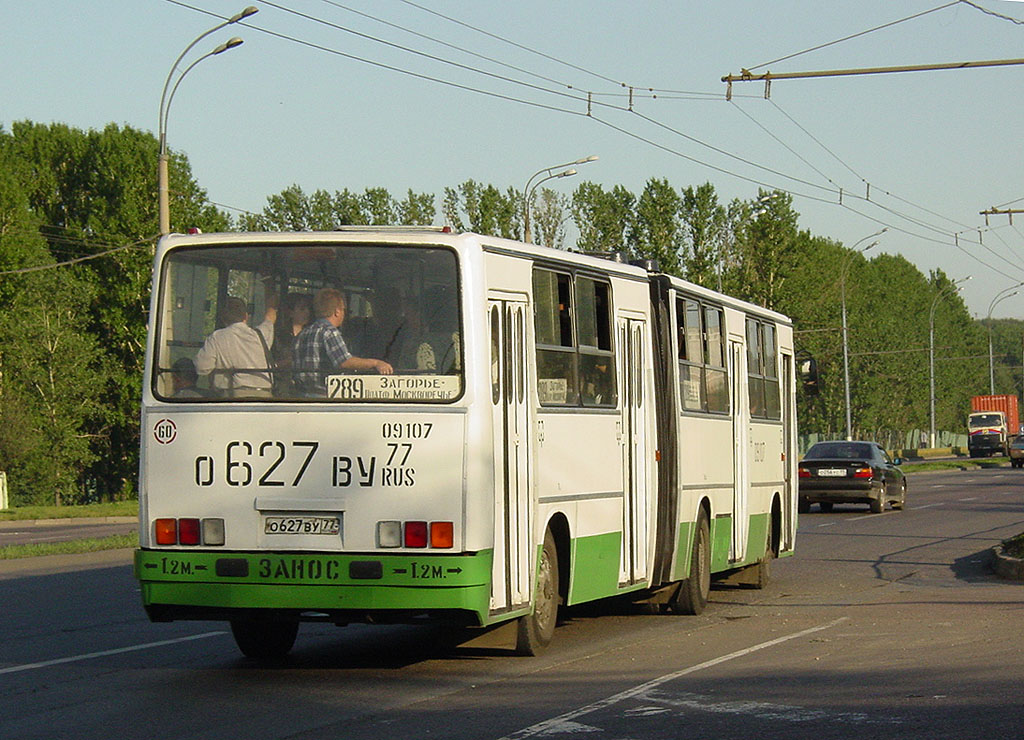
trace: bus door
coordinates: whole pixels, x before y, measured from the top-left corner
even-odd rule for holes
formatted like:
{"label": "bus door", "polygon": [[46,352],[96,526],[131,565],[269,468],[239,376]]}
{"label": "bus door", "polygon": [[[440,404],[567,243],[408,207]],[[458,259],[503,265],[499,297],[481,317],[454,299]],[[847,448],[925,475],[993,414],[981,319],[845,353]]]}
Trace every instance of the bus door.
{"label": "bus door", "polygon": [[623,449],[623,482],[624,490],[621,555],[619,580],[621,584],[633,583],[645,579],[647,571],[647,536],[649,472],[648,427],[646,419],[649,408],[653,414],[653,399],[644,387],[644,351],[647,344],[647,321],[631,318],[620,318],[618,325],[619,342],[622,367],[620,386],[621,420],[621,441]]}
{"label": "bus door", "polygon": [[742,559],[746,552],[749,523],[748,499],[750,480],[750,460],[749,437],[750,413],[748,387],[747,352],[743,342],[730,341],[732,396],[733,443],[734,449],[732,532],[729,560],[734,562]]}
{"label": "bus door", "polygon": [[533,546],[533,511],[529,481],[530,431],[527,392],[527,375],[526,322],[528,314],[526,299],[489,299],[488,311],[491,351],[491,401],[492,405],[494,478],[494,556],[492,574],[491,611],[502,611],[530,603],[536,557]]}
{"label": "bus door", "polygon": [[797,456],[796,425],[794,399],[794,360],[792,355],[782,354],[782,402],[784,499],[782,503],[782,529],[779,542],[780,550],[792,550],[795,544],[797,503],[797,485],[793,478]]}

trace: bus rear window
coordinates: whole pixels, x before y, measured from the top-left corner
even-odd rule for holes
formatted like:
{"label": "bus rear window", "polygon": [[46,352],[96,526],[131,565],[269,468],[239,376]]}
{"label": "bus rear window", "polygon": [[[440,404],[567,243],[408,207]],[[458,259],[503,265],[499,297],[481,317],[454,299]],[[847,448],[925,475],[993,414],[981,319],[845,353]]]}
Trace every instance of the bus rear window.
{"label": "bus rear window", "polygon": [[178,248],[162,264],[158,309],[154,317],[155,349],[151,381],[154,394],[162,400],[188,402],[276,401],[411,402],[449,402],[461,397],[463,386],[461,329],[456,255],[446,248],[367,245],[255,244]]}

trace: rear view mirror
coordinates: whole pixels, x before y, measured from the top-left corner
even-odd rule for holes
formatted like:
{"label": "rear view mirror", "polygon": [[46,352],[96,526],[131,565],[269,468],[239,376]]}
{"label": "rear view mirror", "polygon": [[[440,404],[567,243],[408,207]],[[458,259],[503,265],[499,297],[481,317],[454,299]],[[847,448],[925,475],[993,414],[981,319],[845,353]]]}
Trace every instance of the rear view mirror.
{"label": "rear view mirror", "polygon": [[818,392],[818,373],[816,360],[812,357],[806,355],[797,358],[798,373],[803,385],[805,392],[809,395],[816,395]]}

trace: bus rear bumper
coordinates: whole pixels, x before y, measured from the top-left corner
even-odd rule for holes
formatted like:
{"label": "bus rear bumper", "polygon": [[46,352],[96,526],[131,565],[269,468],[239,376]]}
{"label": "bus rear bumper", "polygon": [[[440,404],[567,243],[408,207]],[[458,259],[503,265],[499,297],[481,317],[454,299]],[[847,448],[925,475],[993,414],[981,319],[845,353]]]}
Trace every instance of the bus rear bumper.
{"label": "bus rear bumper", "polygon": [[216,620],[259,617],[305,621],[404,623],[432,620],[467,625],[486,625],[489,606],[490,551],[457,556],[357,555],[326,553],[263,553],[163,551],[139,549],[135,556],[135,573],[140,582],[143,605],[152,621],[193,620]]}

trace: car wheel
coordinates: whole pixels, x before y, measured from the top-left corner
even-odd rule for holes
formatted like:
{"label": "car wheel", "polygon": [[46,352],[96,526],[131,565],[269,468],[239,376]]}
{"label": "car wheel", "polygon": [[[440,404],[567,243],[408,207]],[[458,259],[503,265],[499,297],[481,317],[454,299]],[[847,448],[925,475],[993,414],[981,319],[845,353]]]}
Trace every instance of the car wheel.
{"label": "car wheel", "polygon": [[540,562],[538,566],[535,603],[532,613],[518,619],[516,651],[520,655],[537,656],[551,643],[557,622],[559,594],[559,576],[557,550],[551,531],[547,530],[545,536]]}
{"label": "car wheel", "polygon": [[810,502],[802,498],[798,500],[798,513],[808,513],[810,509]]}
{"label": "car wheel", "polygon": [[689,577],[682,581],[670,602],[671,609],[678,613],[694,615],[702,613],[705,609],[710,589],[710,536],[708,518],[702,509],[696,524],[691,555],[691,567]]}
{"label": "car wheel", "polygon": [[891,504],[894,510],[904,510],[907,487],[907,484],[905,478],[901,483],[899,498]]}
{"label": "car wheel", "polygon": [[870,501],[870,509],[871,513],[881,513],[885,511],[886,497],[886,489],[884,486],[878,493],[877,497]]}
{"label": "car wheel", "polygon": [[831,502],[819,502],[820,511],[824,513],[828,513],[832,511],[834,504]]}

